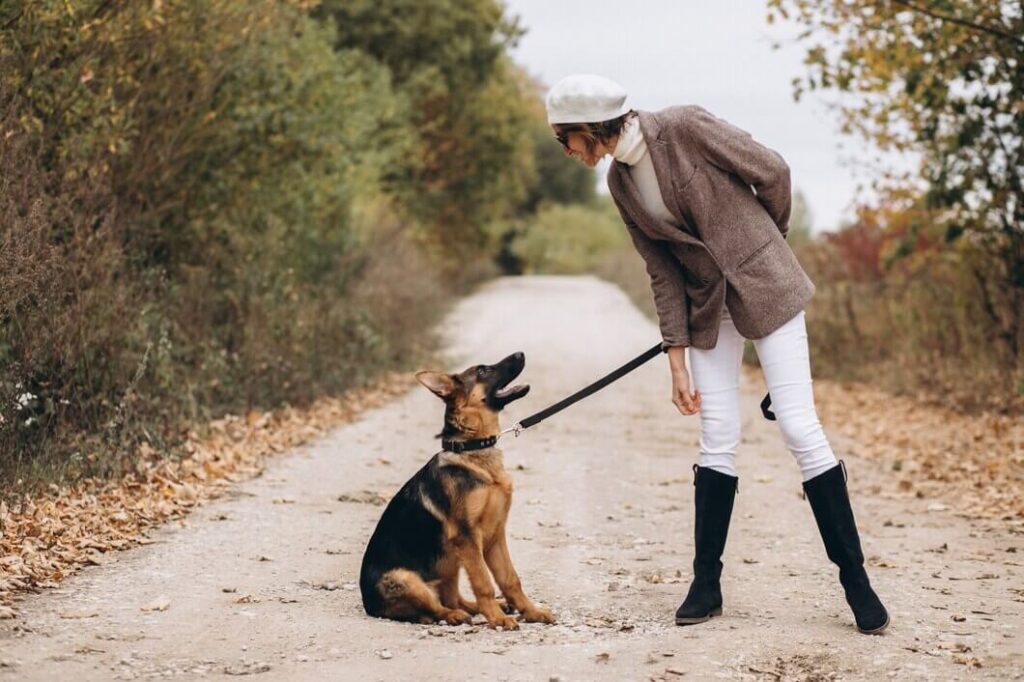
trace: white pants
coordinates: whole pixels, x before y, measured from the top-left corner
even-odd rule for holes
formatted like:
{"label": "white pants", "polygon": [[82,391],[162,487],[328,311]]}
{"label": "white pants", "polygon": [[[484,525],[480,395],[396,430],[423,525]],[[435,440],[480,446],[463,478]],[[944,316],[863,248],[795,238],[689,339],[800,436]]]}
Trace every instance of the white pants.
{"label": "white pants", "polygon": [[[835,466],[837,461],[820,423],[815,409],[804,310],[768,336],[753,341],[771,397],[772,406],[785,443],[800,467],[805,481]],[[723,313],[717,345],[711,350],[689,349],[690,366],[694,387],[702,395],[699,465],[736,477],[735,457],[741,434],[739,406],[739,381],[744,339],[737,330],[727,310]]]}

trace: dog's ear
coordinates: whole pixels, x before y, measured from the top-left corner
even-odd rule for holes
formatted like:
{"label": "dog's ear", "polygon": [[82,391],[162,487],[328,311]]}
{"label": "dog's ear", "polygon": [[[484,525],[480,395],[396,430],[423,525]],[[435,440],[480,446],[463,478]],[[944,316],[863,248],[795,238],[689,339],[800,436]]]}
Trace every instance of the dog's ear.
{"label": "dog's ear", "polygon": [[442,399],[447,399],[454,391],[456,386],[454,378],[451,375],[439,372],[429,371],[419,371],[415,376],[418,381]]}

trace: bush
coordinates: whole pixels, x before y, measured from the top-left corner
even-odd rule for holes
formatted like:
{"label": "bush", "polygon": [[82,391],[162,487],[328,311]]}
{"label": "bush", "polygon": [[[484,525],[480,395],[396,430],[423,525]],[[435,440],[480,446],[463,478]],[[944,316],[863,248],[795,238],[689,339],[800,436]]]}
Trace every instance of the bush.
{"label": "bush", "polygon": [[578,274],[594,271],[610,252],[629,244],[628,233],[609,198],[592,206],[586,205],[543,204],[534,216],[518,227],[509,247],[511,252],[520,259],[524,272],[552,274]]}
{"label": "bush", "polygon": [[[6,171],[0,179],[0,482],[6,495],[41,480],[116,475],[133,470],[135,451],[144,442],[170,454],[186,430],[225,412],[303,402],[365,383],[383,370],[411,366],[433,342],[431,328],[453,290],[425,236],[432,231],[416,220],[422,207],[438,203],[433,188],[408,182],[406,160],[422,152],[423,133],[412,124],[419,91],[404,87],[386,58],[340,41],[335,25],[307,14],[308,3],[289,0],[129,3],[16,0],[0,4],[0,154]],[[496,151],[471,191],[461,195],[471,216],[499,215],[521,197],[533,176],[528,164],[504,164],[527,134],[517,109],[524,94],[500,44],[476,90],[478,98],[498,91],[510,104],[489,119],[482,140]],[[481,105],[471,98],[447,102],[452,120],[479,120],[459,109]],[[494,171],[513,192],[508,202],[493,202]],[[493,32],[491,9],[476,19]]]}

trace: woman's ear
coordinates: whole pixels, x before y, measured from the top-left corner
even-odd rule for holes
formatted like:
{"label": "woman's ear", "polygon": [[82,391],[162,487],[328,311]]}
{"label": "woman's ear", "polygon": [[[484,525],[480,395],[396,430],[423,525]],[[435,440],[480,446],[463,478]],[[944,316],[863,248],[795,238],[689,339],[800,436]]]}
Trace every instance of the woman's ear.
{"label": "woman's ear", "polygon": [[454,379],[451,375],[439,372],[431,371],[419,371],[415,376],[418,381],[442,399],[447,399],[454,392],[456,384]]}

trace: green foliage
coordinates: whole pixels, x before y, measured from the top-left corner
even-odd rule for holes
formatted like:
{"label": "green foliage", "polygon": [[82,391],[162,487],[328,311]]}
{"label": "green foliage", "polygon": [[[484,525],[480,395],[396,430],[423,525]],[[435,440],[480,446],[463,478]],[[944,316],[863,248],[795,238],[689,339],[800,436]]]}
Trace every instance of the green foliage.
{"label": "green foliage", "polygon": [[498,0],[447,0],[425,3],[412,0],[324,0],[317,10],[317,15],[331,19],[337,28],[336,45],[341,49],[358,49],[385,65],[408,99],[410,121],[418,149],[401,163],[395,190],[416,200],[406,202],[411,214],[424,224],[426,241],[453,267],[488,247],[485,225],[510,214],[519,206],[533,180],[531,139],[526,134],[530,111],[528,85],[504,54],[521,33],[516,24],[506,18]]}
{"label": "green foliage", "polygon": [[0,4],[0,155],[6,172],[0,178],[0,477],[112,475],[131,470],[134,450],[142,442],[171,449],[186,429],[224,411],[302,402],[365,382],[383,369],[415,363],[452,288],[441,273],[456,249],[474,263],[489,247],[483,225],[518,213],[536,178],[531,138],[536,95],[504,53],[515,32],[494,2],[453,2],[424,12],[422,4],[326,3],[316,16],[304,0],[165,0],[153,3],[111,3],[104,0],[11,0]]}
{"label": "green foliage", "polygon": [[593,170],[566,155],[561,145],[554,139],[552,131],[545,118],[540,118],[532,133],[535,152],[535,164],[537,179],[524,204],[524,209],[529,212],[536,210],[542,203],[548,202],[562,204],[590,204],[596,202],[596,177]]}
{"label": "green foliage", "polygon": [[528,273],[573,274],[592,272],[612,252],[628,245],[629,240],[622,222],[608,198],[593,206],[554,204],[543,204],[534,216],[517,231],[509,249],[522,261],[524,271]]}

